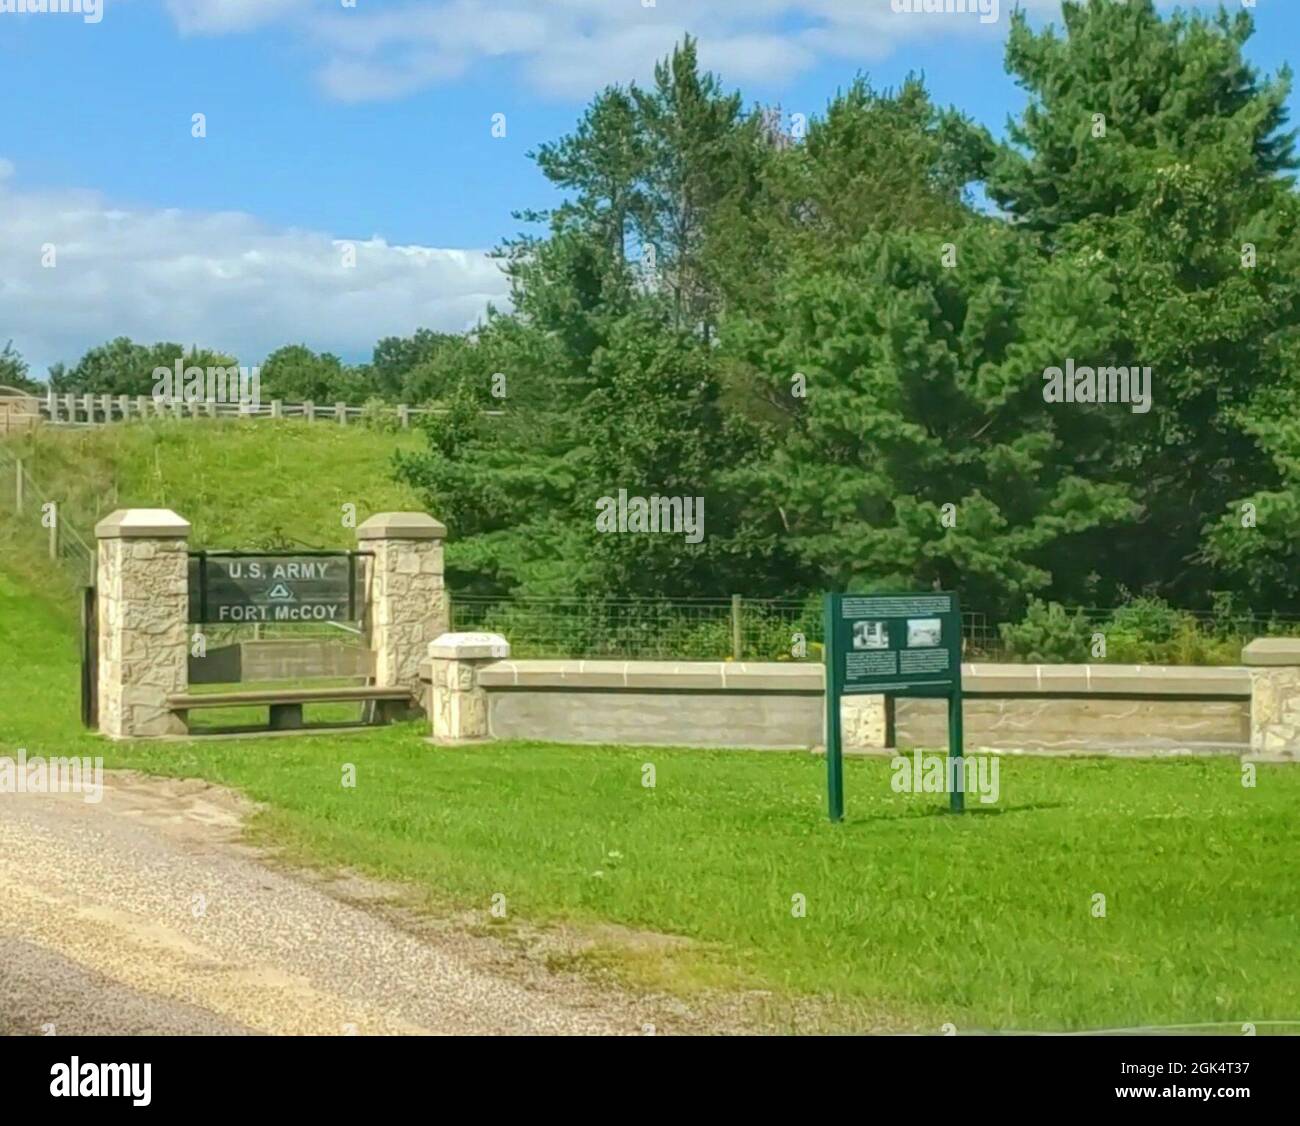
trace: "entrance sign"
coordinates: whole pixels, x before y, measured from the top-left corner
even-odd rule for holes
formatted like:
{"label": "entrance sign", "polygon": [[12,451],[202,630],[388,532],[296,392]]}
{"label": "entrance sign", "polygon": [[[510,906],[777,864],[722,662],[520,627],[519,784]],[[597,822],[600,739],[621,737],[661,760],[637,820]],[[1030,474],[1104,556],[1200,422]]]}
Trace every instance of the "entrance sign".
{"label": "entrance sign", "polygon": [[[949,757],[962,757],[961,650],[961,617],[956,593],[940,593],[873,595],[826,594],[824,606],[827,765],[829,814],[832,822],[843,819],[843,771],[841,725],[841,700],[844,695],[881,694],[888,696],[945,697],[949,700]],[[962,787],[953,786],[949,801],[954,812],[961,812],[964,806]]]}
{"label": "entrance sign", "polygon": [[192,552],[189,562],[189,619],[190,623],[227,624],[270,622],[340,622],[356,620],[358,601],[358,552],[305,552],[290,554],[251,552]]}

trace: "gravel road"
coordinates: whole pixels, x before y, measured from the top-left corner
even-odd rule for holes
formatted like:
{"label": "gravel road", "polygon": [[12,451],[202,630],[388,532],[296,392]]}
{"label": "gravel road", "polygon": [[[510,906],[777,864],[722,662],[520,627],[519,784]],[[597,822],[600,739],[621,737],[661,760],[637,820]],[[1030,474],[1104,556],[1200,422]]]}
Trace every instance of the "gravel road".
{"label": "gravel road", "polygon": [[0,794],[0,1034],[133,1034],[638,1034],[661,1017],[648,1002],[587,985],[571,977],[519,970],[499,943],[453,927],[414,929],[363,898],[382,894],[362,880],[331,881],[284,871],[238,839],[249,806],[234,794],[201,782],[160,780],[129,774],[108,774],[101,803],[86,803],[80,795]]}

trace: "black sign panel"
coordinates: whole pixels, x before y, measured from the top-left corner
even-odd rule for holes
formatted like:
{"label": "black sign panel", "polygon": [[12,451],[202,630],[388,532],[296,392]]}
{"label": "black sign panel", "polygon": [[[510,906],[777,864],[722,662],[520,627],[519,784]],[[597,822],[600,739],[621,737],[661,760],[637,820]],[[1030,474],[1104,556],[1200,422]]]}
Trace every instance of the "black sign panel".
{"label": "black sign panel", "polygon": [[956,595],[948,593],[892,595],[831,595],[827,628],[833,656],[829,671],[831,690],[838,695],[949,688],[960,683],[961,629]]}
{"label": "black sign panel", "polygon": [[267,622],[341,622],[356,619],[357,587],[361,570],[353,553],[339,553],[304,555],[230,554],[192,555],[189,562],[189,620],[193,623],[228,624]]}

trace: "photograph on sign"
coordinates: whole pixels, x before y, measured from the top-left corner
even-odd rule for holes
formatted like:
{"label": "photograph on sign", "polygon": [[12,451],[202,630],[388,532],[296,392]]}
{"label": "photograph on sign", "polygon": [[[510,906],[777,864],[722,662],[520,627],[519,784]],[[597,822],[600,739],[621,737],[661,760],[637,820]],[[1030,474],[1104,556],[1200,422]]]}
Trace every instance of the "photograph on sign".
{"label": "photograph on sign", "polygon": [[909,648],[930,647],[940,646],[942,637],[941,618],[927,618],[925,619],[909,619],[907,623],[907,644]]}
{"label": "photograph on sign", "polygon": [[881,620],[856,621],[853,625],[853,649],[858,650],[874,650],[887,649],[889,645],[888,628],[886,622]]}

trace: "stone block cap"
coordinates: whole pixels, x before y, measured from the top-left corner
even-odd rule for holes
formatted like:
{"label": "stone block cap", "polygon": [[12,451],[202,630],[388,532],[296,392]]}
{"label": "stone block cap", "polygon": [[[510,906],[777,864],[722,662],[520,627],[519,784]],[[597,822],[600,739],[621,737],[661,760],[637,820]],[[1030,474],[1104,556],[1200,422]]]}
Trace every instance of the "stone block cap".
{"label": "stone block cap", "polygon": [[1300,639],[1288,638],[1258,638],[1244,646],[1242,652],[1242,664],[1257,666],[1300,666]]}
{"label": "stone block cap", "polygon": [[173,511],[165,509],[119,509],[99,521],[94,528],[97,539],[151,538],[156,539],[188,538],[192,525]]}
{"label": "stone block cap", "polygon": [[357,540],[393,539],[404,540],[440,540],[446,537],[446,526],[425,513],[411,512],[392,512],[372,515],[356,528]]}
{"label": "stone block cap", "polygon": [[488,633],[454,632],[442,634],[429,644],[429,657],[447,659],[504,659],[510,657],[510,644],[502,635]]}

